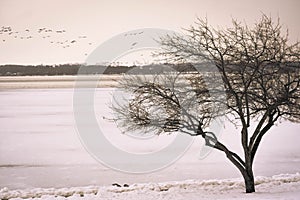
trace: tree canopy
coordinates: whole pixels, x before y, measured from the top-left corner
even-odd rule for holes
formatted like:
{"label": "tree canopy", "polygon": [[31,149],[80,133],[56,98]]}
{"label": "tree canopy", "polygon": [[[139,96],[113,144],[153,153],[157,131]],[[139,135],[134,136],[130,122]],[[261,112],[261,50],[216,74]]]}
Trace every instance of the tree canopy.
{"label": "tree canopy", "polygon": [[[208,146],[224,152],[229,160],[238,168],[245,180],[246,192],[255,192],[252,164],[259,145],[263,137],[270,129],[275,124],[281,120],[288,120],[294,122],[300,122],[300,49],[299,42],[291,43],[288,38],[288,31],[284,31],[279,20],[275,21],[270,17],[263,15],[259,21],[253,25],[249,26],[236,20],[232,20],[232,27],[216,29],[210,26],[206,20],[197,19],[195,24],[184,30],[185,34],[166,35],[160,39],[162,50],[158,55],[166,57],[169,63],[186,63],[193,64],[198,73],[171,72],[156,75],[151,78],[144,76],[129,76],[120,83],[125,90],[133,95],[126,105],[113,107],[117,114],[117,119],[126,130],[142,129],[146,131],[154,130],[158,133],[177,131],[194,136],[202,136]],[[220,116],[226,116],[232,123],[240,125],[239,134],[244,155],[239,155],[227,148],[217,137],[213,132],[205,131],[211,121]],[[254,131],[250,131],[250,126],[255,126]],[[201,71],[204,67],[207,70]]]}

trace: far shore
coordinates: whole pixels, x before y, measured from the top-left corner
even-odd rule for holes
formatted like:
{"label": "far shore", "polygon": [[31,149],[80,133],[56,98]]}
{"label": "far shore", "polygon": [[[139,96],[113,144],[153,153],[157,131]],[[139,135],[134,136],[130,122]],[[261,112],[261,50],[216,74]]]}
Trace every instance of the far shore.
{"label": "far shore", "polygon": [[[73,88],[77,87],[88,88],[112,88],[119,87],[119,81],[125,76],[122,74],[99,74],[97,75],[65,75],[43,76],[0,76],[0,89],[35,89],[68,88]],[[192,74],[181,74],[184,76],[189,76]],[[148,76],[146,73],[140,76]],[[152,76],[151,74],[148,75]]]}
{"label": "far shore", "polygon": [[122,75],[86,75],[84,76],[65,75],[61,76],[0,76],[0,89],[32,89],[55,88],[73,88],[79,85],[82,87],[90,87],[94,86],[99,88],[116,87],[118,83],[116,82],[121,79]]}

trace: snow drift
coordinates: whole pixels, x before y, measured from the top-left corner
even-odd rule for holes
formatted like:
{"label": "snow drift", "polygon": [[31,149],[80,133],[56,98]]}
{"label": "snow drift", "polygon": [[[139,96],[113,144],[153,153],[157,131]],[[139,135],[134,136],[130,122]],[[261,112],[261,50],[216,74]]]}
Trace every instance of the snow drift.
{"label": "snow drift", "polygon": [[177,182],[152,183],[138,184],[133,184],[125,187],[109,186],[104,186],[100,187],[94,186],[83,187],[63,188],[58,189],[52,188],[40,188],[20,190],[10,190],[7,188],[2,188],[0,191],[0,199],[27,199],[31,198],[52,199],[92,199],[157,199],[223,199],[293,199],[297,199],[300,194],[300,173],[294,174],[282,174],[269,177],[256,176],[256,187],[258,192],[253,194],[245,194],[243,180],[239,179],[209,180],[202,181],[194,180],[189,180]]}

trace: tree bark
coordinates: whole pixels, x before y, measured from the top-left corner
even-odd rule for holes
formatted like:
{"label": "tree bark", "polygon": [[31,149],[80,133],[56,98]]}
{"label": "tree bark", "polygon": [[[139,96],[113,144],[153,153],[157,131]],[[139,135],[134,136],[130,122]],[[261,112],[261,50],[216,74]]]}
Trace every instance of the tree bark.
{"label": "tree bark", "polygon": [[229,160],[238,168],[242,175],[243,176],[246,190],[246,193],[251,193],[255,192],[255,187],[254,176],[252,166],[252,161],[250,155],[249,156],[247,160],[246,158],[246,162],[243,162],[238,155],[232,152],[225,147],[222,143],[218,142],[214,144],[210,144],[209,141],[210,140],[208,136],[206,136],[206,145],[207,145],[214,148],[224,152]]}
{"label": "tree bark", "polygon": [[246,193],[250,193],[255,192],[255,186],[254,177],[253,173],[252,166],[250,168],[246,169],[245,168],[245,173],[243,175],[244,181],[245,183]]}
{"label": "tree bark", "polygon": [[247,154],[245,163],[238,155],[231,151],[219,141],[216,142],[212,137],[206,135],[203,131],[199,125],[198,129],[198,133],[202,135],[205,139],[206,145],[212,147],[225,153],[228,159],[238,168],[244,179],[245,186],[246,190],[246,193],[251,193],[255,192],[255,187],[254,176],[252,167],[253,161],[252,163],[251,153]]}

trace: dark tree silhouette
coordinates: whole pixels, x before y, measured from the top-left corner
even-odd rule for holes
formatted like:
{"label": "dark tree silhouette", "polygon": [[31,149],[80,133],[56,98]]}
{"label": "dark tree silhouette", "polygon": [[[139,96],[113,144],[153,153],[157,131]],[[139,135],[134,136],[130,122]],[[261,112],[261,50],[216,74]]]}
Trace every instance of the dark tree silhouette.
{"label": "dark tree silhouette", "polygon": [[[263,15],[259,22],[250,27],[233,19],[232,28],[216,29],[208,25],[206,20],[197,19],[194,25],[185,30],[186,35],[168,35],[160,39],[163,49],[161,55],[167,57],[168,61],[176,63],[180,62],[193,63],[195,67],[209,69],[199,73],[165,73],[151,77],[147,76],[127,76],[121,83],[122,87],[133,96],[126,104],[116,104],[113,109],[117,114],[116,120],[127,130],[135,130],[154,131],[158,133],[178,131],[193,136],[199,136],[204,138],[206,145],[225,153],[226,157],[236,166],[243,176],[247,193],[255,192],[254,176],[252,167],[256,153],[264,135],[277,123],[284,119],[294,122],[300,122],[300,78],[299,74],[300,52],[299,43],[290,44],[288,40],[288,32],[282,34],[282,27],[279,20],[274,22],[271,17]],[[239,155],[228,148],[219,140],[214,133],[206,131],[211,121],[220,116],[225,116],[240,127],[239,134],[244,155]],[[210,70],[213,63],[217,71]],[[250,130],[250,126],[255,128]]]}

